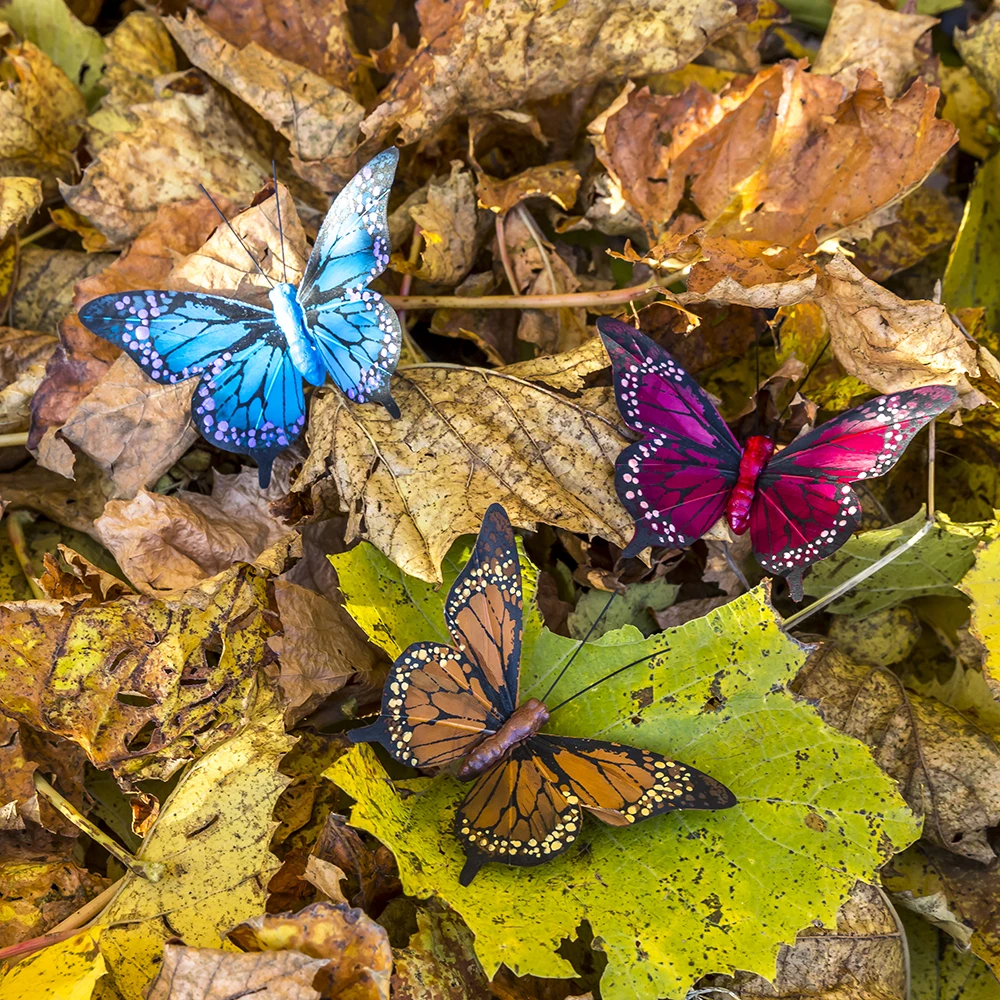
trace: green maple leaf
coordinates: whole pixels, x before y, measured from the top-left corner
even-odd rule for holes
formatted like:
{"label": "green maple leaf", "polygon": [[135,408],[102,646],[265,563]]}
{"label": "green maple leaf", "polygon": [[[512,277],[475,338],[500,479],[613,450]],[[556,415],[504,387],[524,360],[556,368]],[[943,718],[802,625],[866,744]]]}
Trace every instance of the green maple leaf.
{"label": "green maple leaf", "polygon": [[[742,969],[773,977],[778,948],[816,919],[832,927],[836,912],[857,879],[871,881],[880,864],[918,837],[920,826],[863,744],[826,726],[808,703],[796,700],[784,687],[805,660],[805,649],[781,631],[761,587],[702,618],[646,639],[630,625],[585,646],[547,703],[554,704],[619,667],[655,651],[656,658],[624,672],[554,713],[548,731],[624,742],[676,757],[724,781],[740,800],[735,808],[721,812],[676,812],[627,828],[612,828],[588,817],[578,841],[563,856],[532,869],[487,865],[468,888],[457,881],[465,857],[451,830],[456,806],[468,788],[448,777],[391,782],[370,747],[356,747],[325,773],[357,800],[350,822],[374,834],[396,854],[405,891],[416,898],[436,894],[461,914],[474,933],[476,953],[490,976],[502,962],[519,975],[572,976],[571,966],[554,951],[586,921],[609,960],[601,988],[607,1000],[640,996],[681,996],[701,974]],[[445,582],[438,589],[404,575],[367,543],[333,559],[348,609],[375,640],[394,656],[413,640],[448,640],[442,616],[443,598],[470,547],[454,548],[443,568]],[[521,697],[540,696],[579,644],[544,630],[533,607],[526,615]],[[535,577],[526,572],[528,592]]]}

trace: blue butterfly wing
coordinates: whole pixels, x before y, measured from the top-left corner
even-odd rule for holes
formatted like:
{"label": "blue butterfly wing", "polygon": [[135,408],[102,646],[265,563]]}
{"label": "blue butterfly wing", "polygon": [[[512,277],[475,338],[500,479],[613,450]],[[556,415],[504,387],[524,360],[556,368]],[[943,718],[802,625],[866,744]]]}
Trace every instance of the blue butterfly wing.
{"label": "blue butterfly wing", "polygon": [[336,384],[353,402],[381,402],[395,419],[399,417],[399,410],[389,391],[390,377],[398,362],[401,340],[401,329],[397,315],[378,293],[365,290],[331,302],[321,310],[311,310],[306,313],[306,324],[324,364]]}
{"label": "blue butterfly wing", "polygon": [[356,174],[336,197],[322,224],[297,292],[298,301],[304,310],[323,307],[332,300],[341,298],[350,290],[361,290],[388,266],[390,241],[387,213],[387,203],[398,160],[398,150],[391,148],[377,155]]}
{"label": "blue butterfly wing", "polygon": [[261,486],[267,486],[274,457],[301,435],[306,416],[301,376],[291,361],[284,336],[278,331],[272,311],[237,300],[213,295],[155,290],[139,290],[117,295],[102,296],[84,305],[79,312],[80,319],[91,331],[126,351],[154,381],[173,383],[200,376],[202,380],[192,402],[192,417],[204,437],[226,450],[249,455],[258,461]]}

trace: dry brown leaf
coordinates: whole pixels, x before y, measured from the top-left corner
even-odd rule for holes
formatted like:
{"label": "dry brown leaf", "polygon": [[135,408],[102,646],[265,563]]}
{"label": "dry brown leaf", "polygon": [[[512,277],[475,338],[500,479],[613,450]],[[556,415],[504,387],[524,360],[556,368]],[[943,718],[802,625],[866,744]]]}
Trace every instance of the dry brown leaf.
{"label": "dry brown leaf", "polygon": [[398,869],[391,851],[380,843],[369,849],[356,831],[347,825],[344,817],[332,812],[327,817],[316,843],[313,854],[332,864],[345,873],[345,892],[351,904],[368,912],[377,912],[383,908],[387,901],[399,895],[401,888]]}
{"label": "dry brown leaf", "polygon": [[[474,936],[458,915],[449,910],[442,911],[421,909],[416,914],[417,929],[410,937],[407,947],[396,950],[392,984],[393,1000],[422,1000],[429,996],[447,997],[451,1000],[474,1000],[491,995],[490,984],[475,954]],[[493,990],[494,997],[504,995]]]}
{"label": "dry brown leaf", "polygon": [[311,984],[325,962],[294,951],[243,954],[212,948],[197,948],[174,944],[165,944],[162,967],[149,989],[146,1000],[231,1000],[235,997],[253,996],[257,1000],[320,1000],[321,995]]}
{"label": "dry brown leaf", "polygon": [[829,75],[851,90],[856,86],[859,73],[866,68],[872,70],[883,85],[888,97],[895,97],[918,73],[922,61],[915,52],[916,42],[938,22],[937,18],[884,8],[875,0],[838,0],[812,68],[813,73]]}
{"label": "dry brown leaf", "polygon": [[553,5],[536,0],[494,0],[489,5],[473,0],[452,4],[428,0],[420,5],[421,42],[407,63],[380,97],[382,102],[361,126],[367,135],[381,141],[398,125],[404,145],[434,132],[452,116],[511,107],[572,90],[579,85],[606,79],[666,72],[689,63],[711,39],[738,20],[743,6],[729,0],[691,0],[682,4],[666,0],[594,0],[587,4]]}
{"label": "dry brown leaf", "polygon": [[338,866],[313,855],[309,855],[306,860],[306,867],[302,877],[327,897],[329,901],[335,904],[348,904],[340,883],[348,877]]}
{"label": "dry brown leaf", "polygon": [[[892,907],[879,888],[858,882],[837,913],[835,928],[809,927],[799,933],[793,945],[783,945],[778,953],[776,974],[769,980],[747,973],[738,973],[734,979],[721,978],[714,984],[733,990],[742,1000],[814,997],[838,997],[844,1000],[905,1000],[908,996],[909,967],[906,936]],[[824,821],[815,813],[817,823]]]}
{"label": "dry brown leaf", "polygon": [[[805,64],[785,61],[762,71],[749,82],[732,84],[718,97],[695,85],[677,97],[659,97],[644,89],[628,95],[618,111],[591,126],[597,151],[622,193],[658,238],[669,229],[678,236],[704,228],[707,234],[786,247],[811,246],[855,224],[919,185],[956,139],[954,126],[933,117],[939,92],[918,80],[903,97],[889,103],[873,73],[863,71],[853,94],[828,77],[807,73]],[[702,218],[691,215],[689,206],[675,218],[686,192],[685,206],[695,205]]]}
{"label": "dry brown leaf", "polygon": [[88,145],[93,153],[99,152],[115,133],[131,131],[140,121],[139,116],[131,111],[131,106],[155,101],[155,79],[177,71],[177,60],[170,36],[159,17],[153,13],[137,10],[128,14],[105,39],[107,47],[104,72],[100,82],[108,91],[101,99],[99,107],[87,120]]}
{"label": "dry brown leaf", "polygon": [[1000,114],[1000,10],[994,8],[982,19],[966,30],[957,29],[954,34],[955,45],[971,73],[990,96],[995,110]]}
{"label": "dry brown leaf", "polygon": [[200,12],[205,21],[230,43],[242,49],[253,41],[275,55],[304,67],[346,90],[356,64],[351,50],[347,5],[345,0],[194,0],[191,6]]}
{"label": "dry brown leaf", "polygon": [[[71,179],[77,168],[74,152],[83,134],[83,123],[86,113],[83,96],[62,70],[43,52],[29,41],[7,49],[0,63],[0,153],[0,164],[5,175],[37,178],[42,184],[45,195],[50,197],[56,193],[58,182]],[[3,24],[0,40],[9,35]]]}
{"label": "dry brown leaf", "polygon": [[30,417],[30,401],[42,380],[46,363],[53,353],[57,342],[54,336],[8,327],[0,327],[0,434],[26,430]]}
{"label": "dry brown leaf", "polygon": [[74,290],[77,283],[96,276],[116,261],[115,254],[97,254],[68,250],[50,250],[28,246],[24,249],[20,258],[18,279],[11,305],[11,324],[23,330],[35,330],[54,335],[60,324],[72,310],[74,299]]}
{"label": "dry brown leaf", "polygon": [[477,193],[479,207],[504,215],[523,200],[534,197],[547,197],[567,212],[575,202],[582,178],[571,161],[559,161],[535,167],[531,167],[503,181],[477,170]]}
{"label": "dry brown leaf", "polygon": [[866,277],[845,257],[838,254],[822,267],[815,298],[827,320],[834,354],[845,370],[883,394],[934,383],[954,385],[964,392],[969,389],[965,376],[978,376],[977,351],[952,320],[945,306],[924,300],[904,300]]}
{"label": "dry brown leaf", "polygon": [[578,386],[583,370],[596,371],[608,365],[593,346],[584,345],[580,351],[541,360],[538,376],[532,362],[490,371],[435,364],[401,370],[393,385],[403,416],[398,421],[384,418],[371,407],[353,407],[341,394],[325,393],[315,398],[309,430],[310,455],[294,488],[301,491],[329,474],[349,515],[347,541],[366,537],[407,573],[428,581],[440,581],[440,563],[452,542],[462,534],[476,530],[490,502],[502,502],[515,525],[532,528],[539,520],[587,534],[599,534],[623,547],[631,533],[631,523],[613,489],[613,463],[626,441],[610,389],[594,388],[572,395],[528,380],[551,372],[546,381],[562,377]]}
{"label": "dry brown leaf", "polygon": [[135,237],[154,220],[160,206],[198,196],[201,183],[214,195],[247,204],[264,179],[271,174],[269,159],[259,151],[251,134],[239,123],[225,97],[215,84],[192,69],[162,90],[160,99],[130,108],[138,121],[132,130],[111,135],[76,186],[61,188],[68,206],[93,223],[114,245],[122,245]]}
{"label": "dry brown leaf", "polygon": [[99,604],[107,600],[114,600],[135,592],[132,588],[117,577],[95,565],[79,553],[60,542],[56,555],[46,552],[44,556],[44,570],[38,581],[47,599],[61,601],[82,598],[88,599],[94,604]]}
{"label": "dry brown leaf", "polygon": [[695,599],[680,602],[669,607],[662,611],[650,611],[659,629],[663,630],[678,627],[690,621],[703,616],[727,603],[731,599],[727,597],[718,597]]}
{"label": "dry brown leaf", "polygon": [[127,577],[139,591],[151,594],[188,588],[229,568],[233,562],[251,562],[289,533],[289,529],[269,512],[268,502],[283,495],[282,481],[287,481],[287,465],[282,476],[282,465],[276,463],[276,474],[267,490],[259,489],[256,469],[248,469],[234,475],[217,474],[212,496],[183,491],[170,495],[140,491],[132,500],[111,500],[95,524],[96,535],[115,557]]}
{"label": "dry brown leaf", "polygon": [[337,191],[359,166],[353,155],[357,150],[364,110],[349,94],[303,66],[277,56],[253,41],[241,48],[229,43],[189,9],[184,22],[168,17],[164,23],[192,63],[249,105],[290,142],[290,152],[297,171],[306,179],[327,192]]}
{"label": "dry brown leaf", "polygon": [[[198,200],[162,206],[128,249],[100,274],[80,282],[74,301],[75,308],[100,295],[137,288],[167,288],[167,277],[179,258],[197,250],[217,227],[218,217],[208,200],[202,196]],[[120,353],[117,349],[85,328],[74,313],[64,319],[59,328],[60,344],[48,366],[45,379],[32,403],[33,423],[29,447],[36,447],[46,430],[63,424],[79,402],[92,390]],[[219,207],[232,214],[232,206],[224,200]]]}
{"label": "dry brown leaf", "polygon": [[111,498],[131,499],[144,487],[151,486],[182,456],[199,436],[190,419],[190,401],[196,386],[195,381],[172,384],[153,383],[129,357],[119,357],[90,393],[82,399],[56,435],[92,459],[107,476],[112,487]]}
{"label": "dry brown leaf", "polygon": [[389,1000],[389,986],[392,956],[386,931],[359,909],[353,909],[343,904],[320,902],[307,907],[298,913],[269,914],[249,920],[228,932],[229,939],[241,947],[255,952],[294,950],[329,962],[317,980],[323,994],[345,1000]]}
{"label": "dry brown leaf", "polygon": [[4,239],[10,230],[21,223],[27,221],[42,204],[43,196],[42,185],[39,179],[32,177],[4,176],[0,178],[0,240]]}
{"label": "dry brown leaf", "polygon": [[370,676],[379,660],[375,648],[368,643],[342,605],[331,602],[325,596],[279,578],[275,583],[275,595],[283,633],[270,642],[279,660],[280,670],[278,681],[289,724],[294,724],[311,713],[326,697],[342,688],[353,675]]}
{"label": "dry brown leaf", "polygon": [[953,853],[988,865],[997,858],[988,840],[988,831],[1000,822],[1000,749],[992,739],[957,712],[933,698],[925,698],[905,689],[900,679],[888,670],[857,664],[833,647],[823,647],[806,663],[793,684],[794,692],[814,701],[824,721],[868,744],[880,766],[899,782],[901,792],[916,814],[925,817],[923,837]]}

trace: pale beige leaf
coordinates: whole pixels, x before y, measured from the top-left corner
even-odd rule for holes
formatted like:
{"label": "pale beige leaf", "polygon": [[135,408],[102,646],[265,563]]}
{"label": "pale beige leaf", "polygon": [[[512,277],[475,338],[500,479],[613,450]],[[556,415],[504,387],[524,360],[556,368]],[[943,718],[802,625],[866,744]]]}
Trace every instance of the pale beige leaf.
{"label": "pale beige leaf", "polygon": [[334,864],[314,855],[310,855],[307,859],[305,872],[303,877],[335,904],[348,903],[340,883],[348,877],[343,870]]}
{"label": "pale beige leaf", "polygon": [[8,327],[0,327],[0,433],[10,433],[27,429],[30,416],[30,400],[44,376],[46,363],[55,348],[57,342],[54,336]]}
{"label": "pale beige leaf", "polygon": [[29,219],[40,206],[43,199],[42,185],[40,180],[34,177],[0,176],[0,241],[4,238],[11,228]]}
{"label": "pale beige leaf", "polygon": [[[457,536],[476,531],[490,502],[502,502],[515,525],[532,529],[538,520],[588,534],[599,534],[624,547],[632,532],[632,523],[614,493],[613,463],[627,442],[610,388],[594,388],[570,395],[533,382],[530,363],[492,371],[431,364],[402,370],[392,384],[403,418],[394,421],[376,407],[351,405],[341,394],[325,393],[314,402],[309,431],[310,455],[294,488],[301,490],[329,474],[349,515],[347,540],[365,536],[404,571],[427,581],[440,581],[440,561]],[[573,370],[573,354],[542,359],[541,371],[550,372],[560,363]]]}

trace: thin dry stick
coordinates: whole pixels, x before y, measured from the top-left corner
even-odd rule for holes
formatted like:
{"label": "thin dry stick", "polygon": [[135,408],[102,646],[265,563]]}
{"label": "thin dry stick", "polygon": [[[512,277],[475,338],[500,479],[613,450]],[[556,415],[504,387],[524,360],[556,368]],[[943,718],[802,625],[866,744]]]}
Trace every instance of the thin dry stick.
{"label": "thin dry stick", "polygon": [[[425,354],[412,338],[409,332],[406,317],[406,309],[398,311],[398,315],[404,351],[408,352],[410,357],[418,361],[427,359]],[[415,268],[419,259],[422,243],[422,229],[415,223],[408,259],[408,263],[411,267]],[[413,278],[412,273],[405,273],[401,283],[401,296],[405,298],[409,293]]]}
{"label": "thin dry stick", "polygon": [[25,431],[23,432],[16,432],[5,434],[0,434],[0,447],[7,447],[24,446],[28,443],[29,432]]}
{"label": "thin dry stick", "polygon": [[927,520],[932,523],[935,518],[935,485],[936,433],[935,422],[931,421],[929,425],[928,452],[928,487]]}
{"label": "thin dry stick", "polygon": [[[528,230],[541,257],[549,282],[550,293],[559,294],[548,253],[544,245],[543,237],[530,214],[521,202],[517,206],[518,213]],[[557,332],[561,340],[562,334],[562,310],[557,310],[556,320],[557,324]]]}
{"label": "thin dry stick", "polygon": [[504,270],[514,298],[521,297],[510,259],[506,241],[504,224],[505,216],[498,213],[495,218],[496,234],[500,255]]}
{"label": "thin dry stick", "polygon": [[103,847],[130,871],[153,882],[159,881],[163,873],[164,867],[160,862],[146,862],[138,859],[96,826],[84,816],[67,800],[41,775],[37,771],[32,774],[36,790],[45,797],[53,807],[72,823]]}
{"label": "thin dry stick", "polygon": [[502,295],[470,297],[447,295],[385,296],[386,301],[396,309],[425,309],[448,308],[491,309],[533,309],[591,307],[625,304],[652,294],[668,294],[653,279],[641,285],[596,292],[569,292],[556,295]]}
{"label": "thin dry stick", "polygon": [[20,246],[28,245],[52,233],[57,231],[61,228],[56,223],[52,222],[41,227],[37,230],[25,236],[20,236],[19,239]]}
{"label": "thin dry stick", "polygon": [[17,560],[35,598],[41,600],[46,599],[46,595],[39,584],[37,575],[27,548],[27,543],[24,531],[24,522],[32,520],[32,515],[25,511],[15,511],[6,516],[8,537]]}

